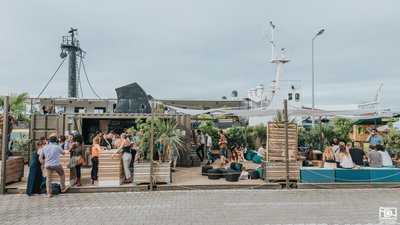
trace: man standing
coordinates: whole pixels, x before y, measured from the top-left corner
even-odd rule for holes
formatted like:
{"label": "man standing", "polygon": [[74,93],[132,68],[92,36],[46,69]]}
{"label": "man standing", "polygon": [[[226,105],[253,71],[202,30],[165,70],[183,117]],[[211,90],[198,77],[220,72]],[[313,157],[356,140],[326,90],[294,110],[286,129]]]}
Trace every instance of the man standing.
{"label": "man standing", "polygon": [[208,133],[205,135],[206,143],[207,154],[208,164],[210,164],[214,162],[214,160],[212,154],[212,138]]}
{"label": "man standing", "polygon": [[371,146],[383,145],[383,140],[382,136],[379,135],[377,129],[375,128],[373,128],[370,135],[367,140]]}
{"label": "man standing", "polygon": [[44,167],[46,171],[46,189],[48,198],[52,197],[51,188],[51,181],[52,173],[55,172],[60,176],[61,190],[62,194],[66,191],[64,171],[60,163],[60,156],[64,154],[64,151],[57,142],[57,137],[55,134],[51,134],[49,138],[48,143],[43,149],[41,153],[40,154],[39,158],[42,164],[44,163]]}
{"label": "man standing", "polygon": [[202,163],[204,159],[204,152],[205,142],[205,138],[201,131],[199,129],[197,132],[197,146],[198,146],[196,151],[197,155],[199,158]]}

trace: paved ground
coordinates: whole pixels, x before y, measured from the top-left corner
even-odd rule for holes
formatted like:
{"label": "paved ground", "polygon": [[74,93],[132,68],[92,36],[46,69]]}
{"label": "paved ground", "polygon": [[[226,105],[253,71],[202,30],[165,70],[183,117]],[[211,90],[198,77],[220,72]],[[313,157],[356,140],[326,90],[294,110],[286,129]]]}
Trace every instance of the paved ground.
{"label": "paved ground", "polygon": [[372,190],[234,190],[186,191],[179,191],[124,193],[67,194],[49,199],[42,196],[28,197],[24,195],[12,195],[0,196],[0,224],[4,225],[13,224],[49,224],[53,225],[64,224],[70,225],[75,224],[159,224],[188,225],[192,224],[209,225],[230,224],[234,225],[281,224],[379,224],[378,210],[380,206],[397,207],[400,211],[400,190],[378,189]]}

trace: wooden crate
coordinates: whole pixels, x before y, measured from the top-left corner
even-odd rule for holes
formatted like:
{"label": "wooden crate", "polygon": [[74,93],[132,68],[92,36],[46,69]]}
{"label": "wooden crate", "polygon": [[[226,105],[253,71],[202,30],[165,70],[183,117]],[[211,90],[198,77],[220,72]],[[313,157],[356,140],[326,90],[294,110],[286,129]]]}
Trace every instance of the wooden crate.
{"label": "wooden crate", "polygon": [[[15,156],[10,156],[12,157],[8,157],[6,164],[6,184],[8,184],[21,181],[22,178],[24,174],[24,161],[23,157]],[[1,168],[2,161],[0,161],[0,166]],[[1,179],[1,173],[0,175],[0,181]]]}
{"label": "wooden crate", "polygon": [[[275,161],[280,162],[285,161],[285,132],[284,123],[276,122],[268,122],[267,139],[268,142],[267,147],[266,161]],[[298,136],[297,125],[289,122],[288,127],[288,133],[289,161],[296,161],[298,154]]]}
{"label": "wooden crate", "polygon": [[[169,162],[165,162],[160,164],[158,163],[154,163],[153,171],[154,173],[153,175],[156,183],[165,183],[169,184],[171,181],[171,171],[170,164]],[[139,184],[150,183],[150,164],[149,162],[147,163],[135,163],[134,168],[134,174],[133,179],[135,184]]]}
{"label": "wooden crate", "polygon": [[[266,165],[266,181],[270,182],[274,182],[285,181],[286,179],[286,163],[282,162],[268,162]],[[298,162],[292,161],[294,162],[289,162],[289,179],[292,181],[297,181],[299,180],[300,172],[300,166],[299,162]]]}
{"label": "wooden crate", "polygon": [[99,162],[98,181],[100,186],[119,186],[122,182],[124,177],[122,163],[120,154],[116,154],[117,150],[105,150],[100,153],[99,158]]}

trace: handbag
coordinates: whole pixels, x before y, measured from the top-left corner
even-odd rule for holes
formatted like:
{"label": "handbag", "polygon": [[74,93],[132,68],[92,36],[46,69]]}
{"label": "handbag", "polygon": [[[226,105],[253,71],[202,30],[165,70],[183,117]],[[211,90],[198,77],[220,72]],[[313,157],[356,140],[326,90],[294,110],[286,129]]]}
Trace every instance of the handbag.
{"label": "handbag", "polygon": [[83,156],[80,156],[78,160],[78,165],[80,165],[81,166],[86,164],[86,162]]}

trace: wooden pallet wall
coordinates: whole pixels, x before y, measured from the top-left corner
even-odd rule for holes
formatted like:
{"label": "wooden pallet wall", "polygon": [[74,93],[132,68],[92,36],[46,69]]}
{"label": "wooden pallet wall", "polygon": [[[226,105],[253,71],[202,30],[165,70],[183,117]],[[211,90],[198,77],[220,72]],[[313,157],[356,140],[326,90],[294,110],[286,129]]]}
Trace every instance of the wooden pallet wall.
{"label": "wooden pallet wall", "polygon": [[[285,144],[286,146],[285,124],[282,122],[269,122],[267,130],[267,153],[266,157],[267,161],[266,166],[266,180],[270,182],[282,181],[286,180],[286,163]],[[293,123],[288,123],[288,137],[289,159],[289,179],[296,182],[299,178],[300,170],[300,166],[297,161],[298,153],[298,131],[297,124]]]}

